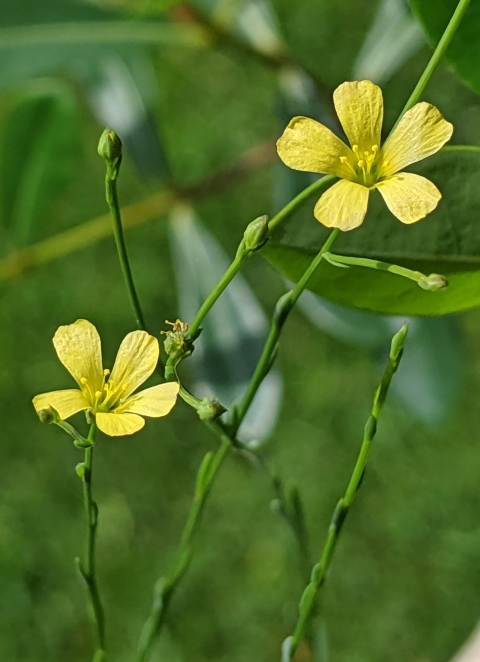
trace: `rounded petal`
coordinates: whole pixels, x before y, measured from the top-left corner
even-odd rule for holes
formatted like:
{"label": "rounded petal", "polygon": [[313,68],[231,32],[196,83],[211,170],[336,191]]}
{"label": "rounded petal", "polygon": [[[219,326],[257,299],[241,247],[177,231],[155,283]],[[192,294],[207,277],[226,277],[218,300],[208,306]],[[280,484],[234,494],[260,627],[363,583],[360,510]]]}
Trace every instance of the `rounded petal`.
{"label": "rounded petal", "polygon": [[351,182],[345,180],[341,180],[336,183],[321,196],[316,205],[314,210],[314,214],[317,220],[327,227],[339,228],[343,231],[351,230],[361,225],[363,221],[368,207],[369,189],[359,184]]}
{"label": "rounded petal", "polygon": [[290,122],[282,135],[277,142],[277,152],[282,161],[292,169],[316,173],[329,174],[348,179],[352,174],[351,170],[339,160],[343,155],[349,159],[355,158],[353,154],[344,142],[340,139],[329,129],[315,120],[305,117],[294,117]]}
{"label": "rounded petal", "polygon": [[345,133],[351,145],[357,144],[361,153],[365,150],[370,152],[373,145],[380,146],[383,117],[383,98],[381,89],[368,80],[362,81],[346,82],[339,86],[333,94],[333,98],[336,111]]}
{"label": "rounded petal", "polygon": [[41,394],[34,397],[32,402],[36,411],[52,407],[56,410],[60,418],[64,420],[77,413],[83,410],[88,409],[89,405],[82,392],[76,389],[70,389],[66,390],[60,390]]}
{"label": "rounded petal", "polygon": [[451,137],[453,132],[453,125],[445,120],[439,110],[434,106],[425,102],[421,102],[405,113],[396,127],[386,141],[382,151],[382,159],[380,170],[382,176],[388,177],[412,164],[430,156],[440,150]]}
{"label": "rounded petal", "polygon": [[142,429],[145,425],[145,421],[141,416],[131,413],[123,413],[119,414],[115,413],[97,413],[95,418],[98,428],[105,434],[109,436],[123,436],[130,435]]}
{"label": "rounded petal", "polygon": [[158,361],[159,353],[159,343],[157,339],[144,331],[135,331],[128,334],[121,343],[109,381],[119,385],[127,385],[123,391],[123,400],[133,393],[154,371]]}
{"label": "rounded petal", "polygon": [[169,383],[160,384],[144,390],[139,393],[134,395],[121,405],[116,411],[139,414],[143,416],[158,417],[166,416],[171,410],[175,404],[179,390],[179,384],[175,382],[167,382]]}
{"label": "rounded petal", "polygon": [[434,184],[429,180],[416,174],[410,173],[399,173],[387,180],[376,185],[383,197],[389,209],[402,223],[409,224],[414,223],[420,220],[435,209],[442,196],[440,192]]}
{"label": "rounded petal", "polygon": [[81,378],[87,379],[92,392],[101,389],[103,377],[102,367],[101,344],[100,338],[95,326],[86,320],[81,319],[72,324],[59,327],[54,335],[53,343],[59,359],[81,387]]}

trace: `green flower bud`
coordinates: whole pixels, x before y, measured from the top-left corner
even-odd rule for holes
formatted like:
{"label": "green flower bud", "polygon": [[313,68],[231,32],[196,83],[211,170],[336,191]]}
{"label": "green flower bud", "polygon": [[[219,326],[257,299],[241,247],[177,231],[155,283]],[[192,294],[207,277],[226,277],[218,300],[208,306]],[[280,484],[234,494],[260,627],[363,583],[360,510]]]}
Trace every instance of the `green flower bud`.
{"label": "green flower bud", "polygon": [[52,407],[48,407],[38,411],[37,414],[41,422],[50,424],[55,423],[59,420],[59,416],[56,410]]}
{"label": "green flower bud", "polygon": [[100,138],[97,151],[100,156],[105,159],[107,166],[107,175],[111,180],[115,179],[118,175],[122,158],[122,142],[116,133],[109,129],[105,129]]}
{"label": "green flower bud", "polygon": [[197,407],[197,413],[200,419],[206,421],[214,421],[224,413],[228,410],[217,400],[215,399],[204,398]]}
{"label": "green flower bud", "polygon": [[253,252],[261,248],[265,244],[269,237],[268,217],[267,215],[263,215],[251,222],[247,227],[244,234],[243,241],[245,249],[249,252]]}
{"label": "green flower bud", "polygon": [[105,129],[100,138],[98,146],[98,154],[108,162],[113,163],[117,161],[122,155],[122,142],[116,133],[109,129]]}
{"label": "green flower bud", "polygon": [[418,281],[418,285],[423,289],[429,291],[440,291],[446,289],[448,285],[448,282],[445,277],[439,274],[431,274],[428,276],[422,275]]}

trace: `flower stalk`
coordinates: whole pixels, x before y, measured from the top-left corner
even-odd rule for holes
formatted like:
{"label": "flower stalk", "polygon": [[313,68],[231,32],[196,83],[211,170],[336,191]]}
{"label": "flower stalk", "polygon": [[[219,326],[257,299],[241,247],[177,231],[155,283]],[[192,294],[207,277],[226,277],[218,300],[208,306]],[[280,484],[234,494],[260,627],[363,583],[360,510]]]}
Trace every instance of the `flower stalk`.
{"label": "flower stalk", "polygon": [[96,572],[96,541],[98,522],[98,507],[93,498],[92,489],[93,455],[95,441],[96,425],[91,423],[88,439],[91,445],[85,449],[84,462],[77,466],[77,473],[82,480],[84,505],[87,523],[87,536],[85,558],[83,562],[78,558],[75,560],[86,585],[92,609],[94,619],[96,636],[96,648],[94,660],[99,660],[103,659],[105,647],[105,623],[104,612],[100,596]]}
{"label": "flower stalk", "polygon": [[135,285],[125,240],[117,191],[117,179],[119,174],[122,157],[122,143],[117,134],[106,128],[100,139],[98,147],[98,153],[105,160],[107,169],[105,179],[106,200],[110,210],[113,222],[114,236],[121,267],[125,282],[131,306],[134,312],[137,328],[146,331],[146,322]]}
{"label": "flower stalk", "polygon": [[176,553],[176,557],[172,571],[167,577],[161,578],[155,583],[152,610],[143,628],[139,641],[137,651],[137,662],[146,662],[161,628],[172,597],[179,583],[183,577],[189,565],[192,555],[192,547],[210,491],[220,468],[231,446],[231,441],[226,434],[223,434],[221,444],[215,453],[210,452],[205,455],[198,471],[194,496],[182,534],[180,543]]}
{"label": "flower stalk", "polygon": [[408,327],[404,324],[392,339],[388,362],[379,385],[375,393],[371,413],[365,426],[363,439],[358,457],[344,495],[338,502],[333,512],[326,540],[319,561],[312,569],[310,580],[304,591],[300,601],[298,620],[293,634],[285,639],[282,648],[282,662],[292,662],[296,651],[305,634],[315,609],[318,594],[325,582],[328,570],[332,561],[343,525],[358,491],[365,471],[371,445],[377,430],[377,426],[388,392],[393,376],[397,370],[401,360],[405,340],[407,335]]}

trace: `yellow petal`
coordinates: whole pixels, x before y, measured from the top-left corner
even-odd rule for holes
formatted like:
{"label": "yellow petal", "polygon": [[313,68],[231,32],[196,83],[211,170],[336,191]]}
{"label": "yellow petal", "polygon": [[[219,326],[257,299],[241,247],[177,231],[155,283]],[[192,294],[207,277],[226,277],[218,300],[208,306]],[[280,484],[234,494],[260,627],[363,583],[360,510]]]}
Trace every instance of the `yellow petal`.
{"label": "yellow petal", "polygon": [[125,385],[123,392],[123,399],[126,399],[132,393],[152,374],[156,367],[159,355],[159,344],[157,339],[144,331],[135,331],[128,334],[121,343],[109,381],[119,387]]}
{"label": "yellow petal", "polygon": [[97,413],[95,418],[98,428],[105,434],[109,436],[123,436],[130,435],[144,428],[145,422],[142,417],[132,413],[125,413],[121,414],[111,413]]}
{"label": "yellow petal", "polygon": [[144,390],[139,393],[132,396],[115,411],[120,412],[126,412],[138,414],[143,416],[158,417],[166,416],[171,410],[175,404],[179,390],[179,384],[175,382],[160,384]]}
{"label": "yellow petal", "polygon": [[294,117],[289,124],[277,142],[278,155],[285,164],[293,169],[316,173],[330,174],[345,178],[349,178],[352,174],[351,170],[339,160],[341,156],[353,159],[354,157],[350,149],[329,129],[315,120],[304,117]]}
{"label": "yellow petal", "polygon": [[453,125],[445,120],[438,109],[434,106],[425,102],[421,102],[405,113],[396,128],[388,138],[382,150],[380,172],[382,176],[388,177],[409,165],[428,157],[437,152],[450,138],[453,132]]}
{"label": "yellow petal", "polygon": [[421,176],[411,173],[399,173],[387,180],[376,185],[383,197],[389,209],[402,223],[409,224],[414,223],[423,218],[435,209],[442,196],[440,192],[434,184],[429,180]]}
{"label": "yellow petal", "polygon": [[373,145],[380,146],[383,117],[383,98],[381,89],[368,80],[356,82],[345,82],[336,89],[333,95],[335,108],[345,133],[351,145],[358,145],[360,153],[367,149],[370,153]]}
{"label": "yellow petal", "polygon": [[315,216],[324,226],[338,228],[344,231],[351,230],[361,225],[364,219],[367,209],[368,204],[369,190],[362,185],[344,180],[341,180],[336,183],[321,196],[316,205],[314,211]]}
{"label": "yellow petal", "polygon": [[81,379],[85,377],[92,392],[101,389],[103,377],[102,367],[101,346],[100,338],[95,326],[86,320],[77,320],[74,324],[59,327],[54,336],[53,343],[58,356],[60,360],[81,387]]}
{"label": "yellow petal", "polygon": [[45,393],[38,395],[33,398],[33,404],[37,412],[52,406],[58,413],[60,418],[64,420],[78,412],[87,409],[89,406],[82,392],[76,389],[69,389],[67,390],[62,390]]}

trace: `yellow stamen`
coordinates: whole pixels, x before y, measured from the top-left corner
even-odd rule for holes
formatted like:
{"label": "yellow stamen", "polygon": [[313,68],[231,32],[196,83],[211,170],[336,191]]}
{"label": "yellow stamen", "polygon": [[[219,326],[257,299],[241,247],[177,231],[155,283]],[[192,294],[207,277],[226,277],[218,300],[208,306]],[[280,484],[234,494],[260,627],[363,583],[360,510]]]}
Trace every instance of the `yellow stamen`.
{"label": "yellow stamen", "polygon": [[375,144],[375,145],[372,146],[372,151],[374,154],[378,151],[379,147],[379,146]]}
{"label": "yellow stamen", "polygon": [[352,151],[355,153],[357,153],[359,148],[357,144],[354,144],[352,147]]}
{"label": "yellow stamen", "polygon": [[87,384],[88,380],[86,379],[88,378],[82,377],[80,381],[83,385]]}
{"label": "yellow stamen", "polygon": [[102,394],[101,391],[96,391],[95,393],[95,397],[98,398],[100,398]]}
{"label": "yellow stamen", "polygon": [[347,162],[347,158],[346,156],[342,156],[340,157],[339,157],[341,162],[344,164]]}
{"label": "yellow stamen", "polygon": [[359,160],[358,162],[358,166],[363,169],[365,165],[364,161],[363,160]]}
{"label": "yellow stamen", "polygon": [[104,376],[108,376],[110,374],[110,370],[108,369],[104,369],[103,372]]}

